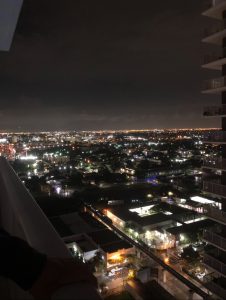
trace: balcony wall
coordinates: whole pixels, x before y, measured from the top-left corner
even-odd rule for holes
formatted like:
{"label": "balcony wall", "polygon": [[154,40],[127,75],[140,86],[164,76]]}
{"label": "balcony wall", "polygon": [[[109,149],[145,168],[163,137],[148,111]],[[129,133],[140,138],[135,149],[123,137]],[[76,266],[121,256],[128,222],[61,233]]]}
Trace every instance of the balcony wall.
{"label": "balcony wall", "polygon": [[[4,158],[0,157],[0,222],[2,227],[10,233],[25,240],[33,247],[41,252],[46,254],[50,257],[70,258],[71,256],[63,241],[52,226],[31,195],[22,183],[8,163]],[[80,283],[64,287],[56,293],[54,299],[100,299],[94,287],[88,284]],[[1,292],[1,296],[5,299],[19,299],[23,300],[32,298],[29,294],[24,292],[13,283],[7,280],[1,280],[0,284]]]}

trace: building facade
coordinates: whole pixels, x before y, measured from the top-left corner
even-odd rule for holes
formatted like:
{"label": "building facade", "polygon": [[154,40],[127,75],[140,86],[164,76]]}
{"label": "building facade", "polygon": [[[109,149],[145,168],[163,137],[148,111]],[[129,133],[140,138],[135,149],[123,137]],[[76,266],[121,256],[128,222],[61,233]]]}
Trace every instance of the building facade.
{"label": "building facade", "polygon": [[208,8],[202,14],[210,19],[213,23],[213,27],[209,29],[205,30],[205,35],[202,41],[209,44],[215,45],[217,54],[208,55],[205,59],[202,67],[210,70],[217,71],[221,73],[218,78],[205,81],[202,92],[205,94],[214,95],[218,94],[221,99],[221,104],[204,108],[204,116],[209,117],[217,117],[221,118],[221,130],[209,134],[205,139],[205,143],[214,145],[220,148],[221,155],[212,157],[204,160],[203,171],[203,191],[214,200],[214,204],[207,204],[204,210],[207,216],[217,222],[215,227],[204,231],[203,238],[207,243],[203,260],[203,262],[209,271],[209,275],[206,279],[206,284],[209,289],[223,299],[226,299],[226,0],[212,0]]}

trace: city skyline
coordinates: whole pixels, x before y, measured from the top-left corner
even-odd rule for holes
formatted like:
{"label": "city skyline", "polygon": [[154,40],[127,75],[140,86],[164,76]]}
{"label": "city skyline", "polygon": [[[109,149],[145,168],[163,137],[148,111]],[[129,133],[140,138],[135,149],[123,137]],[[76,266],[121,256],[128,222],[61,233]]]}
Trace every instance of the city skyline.
{"label": "city skyline", "polygon": [[136,1],[96,2],[88,1],[84,4],[68,0],[63,6],[60,1],[41,1],[34,3],[25,0],[10,53],[0,52],[0,113],[1,117],[0,129],[11,131],[80,130],[118,130],[150,128],[174,128],[219,127],[215,118],[210,121],[202,117],[202,106],[217,102],[212,97],[203,97],[200,93],[203,75],[199,66],[203,51],[200,40],[206,19],[200,22],[200,14],[203,9],[203,4],[193,0],[187,4],[180,1],[158,3],[151,1],[141,1],[138,6]]}

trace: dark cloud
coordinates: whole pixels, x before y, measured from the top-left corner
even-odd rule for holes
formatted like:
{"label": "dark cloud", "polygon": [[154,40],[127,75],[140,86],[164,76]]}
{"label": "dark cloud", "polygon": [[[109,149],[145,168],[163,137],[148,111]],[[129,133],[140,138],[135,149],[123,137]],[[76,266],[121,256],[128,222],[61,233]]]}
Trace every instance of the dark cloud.
{"label": "dark cloud", "polygon": [[154,128],[208,126],[217,126],[215,119],[210,122],[201,117],[201,107],[205,104],[214,103],[215,99],[201,96],[200,90],[203,74],[200,67],[202,54],[201,37],[205,22],[200,15],[203,8],[200,0],[151,1],[116,0],[112,1],[75,0],[25,0],[13,45],[10,53],[0,53],[0,111],[5,116],[0,118],[0,128],[9,129],[89,129]]}

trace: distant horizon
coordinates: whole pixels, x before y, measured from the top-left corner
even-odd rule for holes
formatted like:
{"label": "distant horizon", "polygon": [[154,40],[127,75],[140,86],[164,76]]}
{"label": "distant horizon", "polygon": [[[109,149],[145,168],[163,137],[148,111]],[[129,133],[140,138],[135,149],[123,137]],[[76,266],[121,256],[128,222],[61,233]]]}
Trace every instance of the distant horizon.
{"label": "distant horizon", "polygon": [[68,133],[73,132],[84,133],[88,132],[99,133],[108,133],[106,132],[113,133],[121,132],[130,133],[137,132],[166,131],[198,131],[217,130],[221,130],[221,128],[163,128],[165,129],[159,128],[155,128],[153,129],[122,129],[116,130],[112,129],[94,130],[75,130],[77,129],[71,130],[47,130],[41,131],[43,130],[37,131],[28,131],[30,130],[22,131],[1,131],[0,129],[0,134],[26,134],[31,133],[35,134],[54,133]]}

